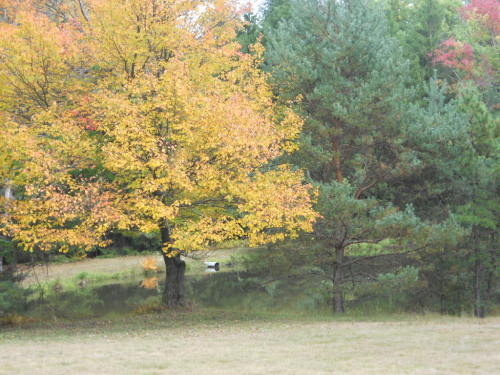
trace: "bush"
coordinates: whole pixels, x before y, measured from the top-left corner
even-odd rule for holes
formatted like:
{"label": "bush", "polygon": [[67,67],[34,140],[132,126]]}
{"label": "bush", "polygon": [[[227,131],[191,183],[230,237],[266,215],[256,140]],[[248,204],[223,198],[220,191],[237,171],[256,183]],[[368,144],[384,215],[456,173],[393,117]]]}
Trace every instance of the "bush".
{"label": "bush", "polygon": [[31,291],[21,288],[18,283],[11,280],[0,280],[0,316],[6,315],[12,313],[20,313],[26,311],[27,307],[27,298]]}
{"label": "bush", "polygon": [[[23,279],[24,275],[21,273],[16,272],[15,267],[11,265],[7,266],[4,264],[2,273],[0,271],[0,316],[3,317],[9,314],[15,314],[24,312],[27,308],[27,299],[30,293],[30,290],[23,289],[18,283]],[[15,263],[15,256],[16,250],[14,244],[7,238],[0,236],[0,255],[7,264]]]}

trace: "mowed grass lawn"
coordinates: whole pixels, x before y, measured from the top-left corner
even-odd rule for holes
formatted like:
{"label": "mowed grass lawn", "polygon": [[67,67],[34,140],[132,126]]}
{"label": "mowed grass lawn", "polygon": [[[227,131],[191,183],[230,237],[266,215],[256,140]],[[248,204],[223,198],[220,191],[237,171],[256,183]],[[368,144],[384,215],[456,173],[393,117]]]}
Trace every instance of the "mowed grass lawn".
{"label": "mowed grass lawn", "polygon": [[380,321],[355,321],[320,318],[246,317],[221,311],[199,312],[168,312],[108,320],[95,320],[27,326],[0,331],[0,374],[48,374],[52,375],[97,374],[161,374],[182,375],[186,374],[263,375],[274,374],[299,375],[342,374],[363,375],[367,374],[388,375],[398,374],[443,375],[500,374],[500,318],[477,320],[466,318],[447,318],[436,316],[409,316],[386,318]]}

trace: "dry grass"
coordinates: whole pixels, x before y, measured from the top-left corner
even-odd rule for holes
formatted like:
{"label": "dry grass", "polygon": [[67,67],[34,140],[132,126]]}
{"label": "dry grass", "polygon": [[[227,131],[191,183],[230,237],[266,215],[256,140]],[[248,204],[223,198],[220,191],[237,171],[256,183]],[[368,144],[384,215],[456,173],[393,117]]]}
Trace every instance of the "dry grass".
{"label": "dry grass", "polygon": [[[490,318],[483,320],[417,316],[393,317],[391,321],[360,322],[308,317],[285,319],[279,316],[259,318],[212,310],[208,313],[202,310],[188,313],[165,313],[123,318],[112,321],[99,320],[47,323],[40,323],[36,326],[0,330],[0,375],[62,374],[157,375],[198,375],[265,375],[272,374],[301,375],[366,375],[370,374],[395,375],[489,375],[500,374],[500,318]],[[47,274],[43,268],[37,270],[38,277],[45,281],[71,278],[82,272],[101,273],[115,273],[133,269],[142,272],[142,263],[147,256],[130,256],[110,259],[94,259],[65,264],[51,265]],[[225,250],[208,255],[207,260],[227,261],[233,252]],[[203,272],[201,261],[189,260],[191,272]],[[34,282],[33,274],[28,282]]]}
{"label": "dry grass", "polygon": [[165,313],[133,318],[119,322],[88,322],[81,326],[9,330],[0,334],[0,374],[48,374],[52,375],[65,374],[139,374],[150,375],[157,374],[180,375],[188,374],[261,375],[273,374],[304,375],[342,374],[351,375],[381,374],[386,375],[407,374],[418,375],[469,375],[478,374],[491,375],[500,373],[499,337],[500,319],[494,318],[479,321],[470,319],[408,317],[391,322],[361,322],[285,320],[249,321],[228,320],[218,315],[197,323]]}

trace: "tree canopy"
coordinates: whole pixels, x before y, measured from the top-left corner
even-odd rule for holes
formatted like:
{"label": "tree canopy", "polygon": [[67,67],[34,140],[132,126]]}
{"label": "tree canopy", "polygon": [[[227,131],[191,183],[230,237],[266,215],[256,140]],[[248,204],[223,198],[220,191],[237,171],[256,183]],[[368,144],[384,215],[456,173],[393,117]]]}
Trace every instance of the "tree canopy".
{"label": "tree canopy", "polygon": [[[78,246],[88,249],[105,243],[105,234],[113,228],[161,233],[165,260],[180,265],[179,254],[202,249],[228,239],[246,237],[254,245],[296,236],[299,231],[311,229],[316,215],[311,207],[311,186],[302,182],[302,173],[284,164],[271,166],[270,162],[284,153],[293,151],[301,126],[301,120],[290,110],[274,105],[265,74],[258,69],[262,53],[258,44],[254,54],[242,54],[234,40],[239,23],[230,4],[225,2],[157,1],[96,1],[89,2],[79,16],[60,23],[33,9],[17,12],[13,24],[3,24],[1,87],[8,130],[19,133],[17,147],[28,155],[19,188],[24,198],[14,201],[3,230],[28,249],[56,247],[63,250]],[[24,108],[9,100],[19,90],[27,99]],[[182,297],[177,290],[167,302],[174,305]]]}
{"label": "tree canopy", "polygon": [[[342,313],[357,280],[368,284],[383,276],[367,273],[363,261],[384,255],[414,268],[408,274],[421,279],[429,299],[443,312],[459,312],[472,303],[476,316],[484,316],[495,296],[499,156],[498,65],[499,2],[495,0],[421,0],[268,0],[261,15],[228,0],[0,0],[0,183],[2,187],[0,225],[2,244],[32,252],[90,252],[108,246],[117,235],[126,231],[155,238],[166,265],[165,303],[171,307],[184,303],[184,256],[236,239],[255,247],[269,244],[267,255],[308,262],[326,276],[329,302],[337,313]],[[354,275],[351,266],[356,265],[360,275]]]}

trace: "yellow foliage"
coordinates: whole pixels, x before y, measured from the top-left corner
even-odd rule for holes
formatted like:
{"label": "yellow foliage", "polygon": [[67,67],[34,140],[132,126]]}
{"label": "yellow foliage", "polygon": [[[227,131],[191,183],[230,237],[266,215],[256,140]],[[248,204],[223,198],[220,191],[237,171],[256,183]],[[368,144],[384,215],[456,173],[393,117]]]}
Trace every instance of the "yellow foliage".
{"label": "yellow foliage", "polygon": [[[87,14],[74,14],[68,24],[58,24],[30,6],[16,14],[17,23],[1,26],[4,33],[0,38],[0,98],[0,125],[12,139],[0,138],[15,153],[0,164],[2,177],[13,180],[24,191],[24,199],[12,203],[8,215],[2,215],[4,231],[29,250],[59,248],[62,252],[77,247],[89,249],[96,245],[106,245],[105,234],[114,228],[139,230],[151,234],[169,226],[171,238],[162,246],[167,255],[198,250],[226,240],[248,238],[252,245],[294,237],[301,231],[310,231],[317,214],[312,209],[312,186],[303,183],[303,174],[286,166],[269,167],[276,158],[295,149],[303,121],[290,110],[276,105],[261,66],[264,49],[259,42],[253,48],[254,54],[243,54],[234,39],[241,24],[234,4],[228,1],[156,0],[89,0]],[[17,82],[19,75],[9,76],[9,70],[15,69],[25,77]]]}
{"label": "yellow foliage", "polygon": [[81,33],[73,23],[56,24],[45,15],[34,10],[34,4],[27,2],[18,4],[12,23],[0,22],[0,111],[7,111],[18,120],[26,123],[37,112],[49,109],[53,103],[63,103],[67,106],[69,97],[81,93],[81,85],[85,86],[85,80],[78,80],[71,67],[76,66],[83,57],[81,53],[82,44]]}
{"label": "yellow foliage", "polygon": [[142,266],[145,271],[158,271],[159,269],[157,262],[157,260],[153,257],[148,257],[142,261]]}
{"label": "yellow foliage", "polygon": [[158,283],[159,281],[157,277],[150,277],[143,280],[140,285],[144,288],[147,289],[155,289],[158,287]]}

